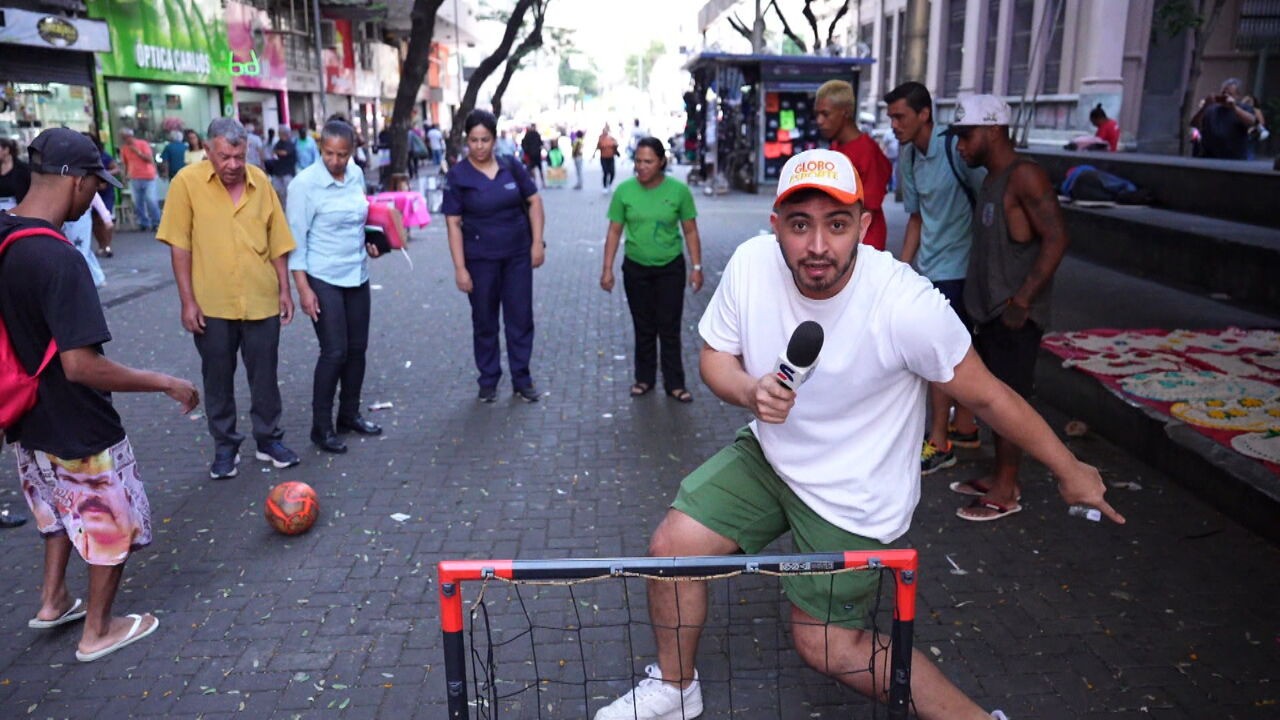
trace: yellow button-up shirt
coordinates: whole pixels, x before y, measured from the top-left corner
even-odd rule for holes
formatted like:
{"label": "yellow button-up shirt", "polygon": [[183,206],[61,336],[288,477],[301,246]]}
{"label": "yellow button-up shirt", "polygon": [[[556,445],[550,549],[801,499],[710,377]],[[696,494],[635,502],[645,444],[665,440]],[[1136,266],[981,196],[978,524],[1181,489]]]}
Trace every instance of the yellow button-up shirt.
{"label": "yellow button-up shirt", "polygon": [[230,195],[218,177],[210,161],[205,160],[180,170],[171,182],[157,236],[160,241],[192,253],[192,282],[195,298],[205,316],[230,320],[261,320],[279,313],[280,286],[276,269],[271,262],[296,248],[283,208],[265,173],[257,166],[247,165],[245,189],[238,203],[233,204]]}

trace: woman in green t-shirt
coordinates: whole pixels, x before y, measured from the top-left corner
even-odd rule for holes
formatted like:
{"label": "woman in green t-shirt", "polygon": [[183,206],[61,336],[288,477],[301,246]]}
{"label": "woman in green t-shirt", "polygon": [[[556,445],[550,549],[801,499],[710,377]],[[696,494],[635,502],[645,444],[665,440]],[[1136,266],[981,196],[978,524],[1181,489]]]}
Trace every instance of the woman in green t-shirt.
{"label": "woman in green t-shirt", "polygon": [[629,392],[634,397],[645,395],[655,387],[659,342],[664,388],[668,396],[683,403],[693,402],[686,385],[681,355],[680,331],[686,270],[684,251],[686,244],[692,268],[686,280],[696,293],[703,285],[700,242],[692,193],[685,184],[666,175],[666,153],[662,141],[648,136],[638,142],[634,160],[635,177],[622,182],[613,194],[609,209],[601,288],[610,293],[615,285],[613,266],[624,227],[626,234],[622,267],[624,286],[635,329],[635,381]]}

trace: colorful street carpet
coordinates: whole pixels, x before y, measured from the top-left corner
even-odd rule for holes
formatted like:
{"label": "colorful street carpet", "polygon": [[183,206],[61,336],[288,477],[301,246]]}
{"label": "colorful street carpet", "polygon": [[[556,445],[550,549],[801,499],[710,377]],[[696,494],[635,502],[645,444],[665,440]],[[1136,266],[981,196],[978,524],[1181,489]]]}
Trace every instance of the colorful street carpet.
{"label": "colorful street carpet", "polygon": [[1219,330],[1121,330],[1099,329],[1045,335],[1042,346],[1063,360],[1063,366],[1085,372],[1112,390],[1172,418],[1176,418],[1219,443],[1257,461],[1276,475],[1280,475],[1280,331],[1230,328]]}

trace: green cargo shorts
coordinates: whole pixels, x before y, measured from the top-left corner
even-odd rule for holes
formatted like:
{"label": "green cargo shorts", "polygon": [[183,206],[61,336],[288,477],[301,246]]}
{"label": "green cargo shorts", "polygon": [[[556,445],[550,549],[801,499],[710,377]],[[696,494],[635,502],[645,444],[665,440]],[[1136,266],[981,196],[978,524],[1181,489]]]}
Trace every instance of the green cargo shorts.
{"label": "green cargo shorts", "polygon": [[[792,533],[797,551],[802,553],[877,550],[889,547],[877,541],[847,532],[824,519],[805,504],[774,471],[765,458],[758,441],[749,428],[744,427],[737,433],[734,443],[717,453],[684,479],[672,507],[688,515],[711,530],[732,540],[747,554],[757,554],[789,529]],[[790,602],[817,620],[852,629],[870,628],[879,580],[878,572],[849,572],[831,575],[786,576],[781,581]]]}

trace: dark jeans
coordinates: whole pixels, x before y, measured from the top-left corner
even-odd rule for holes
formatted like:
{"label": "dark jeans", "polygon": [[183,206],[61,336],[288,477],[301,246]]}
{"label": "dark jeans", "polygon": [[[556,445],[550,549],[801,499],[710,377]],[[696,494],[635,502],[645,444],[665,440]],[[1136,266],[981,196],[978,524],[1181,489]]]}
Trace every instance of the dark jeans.
{"label": "dark jeans", "polygon": [[933,281],[934,287],[947,299],[955,313],[968,332],[972,333],[972,327],[964,303],[964,295],[965,279],[953,279],[955,280]]}
{"label": "dark jeans", "polygon": [[994,376],[1026,399],[1034,393],[1035,367],[1043,331],[1041,327],[1029,320],[1020,328],[1016,330],[1007,327],[998,318],[976,327],[974,345],[983,362]]}
{"label": "dark jeans", "polygon": [[616,161],[615,158],[601,158],[601,166],[603,173],[603,186],[606,188],[611,187],[614,181],[616,172],[615,165]]}
{"label": "dark jeans", "polygon": [[496,387],[502,375],[500,360],[499,313],[505,329],[508,360],[514,390],[520,390],[533,385],[529,368],[534,336],[531,255],[525,251],[515,256],[496,260],[468,259],[464,262],[474,284],[469,297],[472,310],[474,357],[480,376],[478,381],[481,388]]}
{"label": "dark jeans", "polygon": [[622,265],[624,287],[634,325],[636,342],[635,353],[635,382],[656,385],[657,361],[660,341],[662,373],[665,391],[686,388],[681,353],[681,323],[686,273],[685,259],[682,255],[665,265],[654,267],[639,264],[625,258]]}
{"label": "dark jeans", "polygon": [[344,287],[332,285],[308,274],[308,283],[317,296],[320,309],[319,320],[313,322],[321,350],[315,367],[313,385],[313,426],[329,428],[333,421],[334,394],[341,385],[338,406],[338,418],[350,421],[359,415],[361,391],[365,373],[371,311],[371,294],[368,282],[356,287]]}
{"label": "dark jeans", "polygon": [[251,404],[250,412],[254,439],[260,444],[283,438],[285,432],[281,429],[282,403],[277,378],[280,320],[278,316],[249,322],[206,317],[205,333],[192,336],[201,359],[205,409],[209,430],[217,448],[238,448],[245,437],[236,431],[237,416],[234,383],[238,352],[243,360],[250,388]]}

